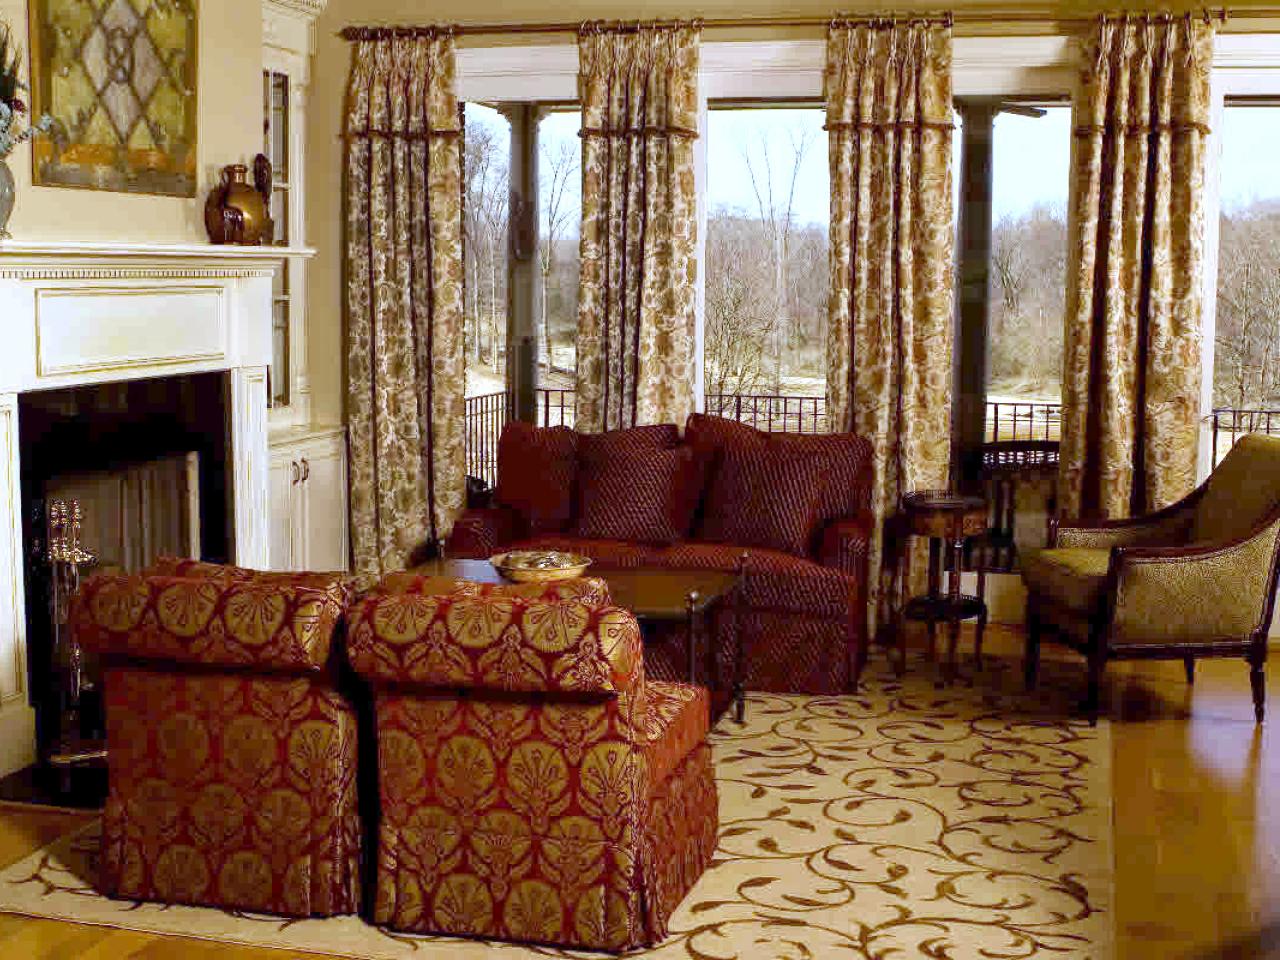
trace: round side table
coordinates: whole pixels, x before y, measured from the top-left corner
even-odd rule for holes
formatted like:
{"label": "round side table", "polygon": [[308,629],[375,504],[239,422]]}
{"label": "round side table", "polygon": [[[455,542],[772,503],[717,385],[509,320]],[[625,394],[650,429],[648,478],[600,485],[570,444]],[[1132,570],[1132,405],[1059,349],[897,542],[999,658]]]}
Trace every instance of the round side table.
{"label": "round side table", "polygon": [[[902,531],[899,562],[905,589],[909,589],[911,537],[928,537],[929,544],[928,594],[907,600],[899,612],[902,619],[927,624],[930,659],[936,658],[936,634],[939,623],[949,624],[948,650],[940,671],[944,684],[955,680],[957,648],[962,620],[977,619],[975,661],[980,669],[982,640],[987,618],[984,571],[979,568],[977,596],[961,593],[961,573],[965,543],[968,538],[985,533],[988,527],[988,509],[986,501],[980,497],[958,495],[945,491],[917,491],[902,497]],[[900,625],[898,632],[900,655],[905,664],[905,635]],[[942,572],[944,556],[948,567],[947,591],[942,590]]]}

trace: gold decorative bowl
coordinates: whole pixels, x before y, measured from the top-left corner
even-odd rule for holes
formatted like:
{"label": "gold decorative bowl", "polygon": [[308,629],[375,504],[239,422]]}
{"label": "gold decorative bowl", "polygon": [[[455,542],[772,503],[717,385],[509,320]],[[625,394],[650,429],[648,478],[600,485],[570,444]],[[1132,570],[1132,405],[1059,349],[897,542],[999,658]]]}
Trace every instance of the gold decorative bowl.
{"label": "gold decorative bowl", "polygon": [[558,551],[542,550],[525,550],[494,555],[489,560],[503,577],[514,582],[545,583],[574,579],[582,576],[592,562],[590,558],[580,555]]}

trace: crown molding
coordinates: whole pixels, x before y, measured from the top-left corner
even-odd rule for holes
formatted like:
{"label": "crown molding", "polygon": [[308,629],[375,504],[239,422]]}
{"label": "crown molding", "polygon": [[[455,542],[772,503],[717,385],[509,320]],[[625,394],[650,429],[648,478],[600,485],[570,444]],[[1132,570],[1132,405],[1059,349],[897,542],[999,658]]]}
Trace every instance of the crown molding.
{"label": "crown molding", "polygon": [[330,0],[263,0],[264,8],[276,8],[305,14],[313,18],[317,17],[324,12]]}
{"label": "crown molding", "polygon": [[238,246],[191,243],[130,243],[87,241],[0,241],[0,279],[163,279],[271,276],[280,262],[290,259],[305,259],[314,255],[314,249],[267,246]]}

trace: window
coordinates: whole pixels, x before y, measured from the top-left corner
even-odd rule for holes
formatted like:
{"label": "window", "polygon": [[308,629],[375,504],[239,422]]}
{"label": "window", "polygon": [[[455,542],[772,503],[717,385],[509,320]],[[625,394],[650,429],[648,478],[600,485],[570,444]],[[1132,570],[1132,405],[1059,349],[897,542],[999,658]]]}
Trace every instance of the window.
{"label": "window", "polygon": [[[264,141],[263,152],[273,166],[273,180],[270,213],[275,225],[274,242],[285,247],[290,244],[290,178],[292,166],[290,132],[290,79],[288,74],[267,69],[263,74]],[[271,406],[276,407],[289,407],[291,397],[290,354],[291,297],[294,278],[290,274],[290,264],[286,261],[276,271],[273,282],[272,363],[269,372]]]}
{"label": "window", "polygon": [[506,390],[507,284],[510,124],[496,108],[478,103],[466,103],[464,110],[464,233],[466,397],[491,396]]}
{"label": "window", "polygon": [[766,429],[814,431],[825,418],[825,358],[828,300],[829,172],[823,108],[805,104],[711,105],[706,130],[707,153],[704,354],[704,388],[707,412],[740,418]]}
{"label": "window", "polygon": [[[1280,408],[1280,183],[1275,176],[1275,158],[1280,155],[1280,102],[1273,100],[1228,100],[1222,113],[1220,214],[1213,400],[1216,407],[1245,411]],[[1230,443],[1219,446],[1222,454]]]}
{"label": "window", "polygon": [[538,399],[540,420],[552,425],[571,422],[572,402],[568,392],[575,388],[575,378],[581,210],[581,110],[576,104],[553,108],[540,119],[537,130],[539,223],[538,268]]}
{"label": "window", "polygon": [[1067,217],[1071,148],[1071,106],[1064,104],[1008,104],[994,118],[992,149],[991,245],[989,267],[989,304],[987,350],[987,404],[988,438],[995,440],[1032,439],[1058,440],[1066,280]]}

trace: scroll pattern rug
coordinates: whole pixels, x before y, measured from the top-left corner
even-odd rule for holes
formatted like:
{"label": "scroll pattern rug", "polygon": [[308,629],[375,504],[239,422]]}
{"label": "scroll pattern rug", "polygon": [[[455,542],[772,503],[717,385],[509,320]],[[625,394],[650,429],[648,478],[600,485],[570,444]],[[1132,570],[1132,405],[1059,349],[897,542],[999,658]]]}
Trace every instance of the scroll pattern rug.
{"label": "scroll pattern rug", "polygon": [[[668,941],[638,956],[677,960],[930,957],[945,960],[1039,957],[1108,959],[1112,956],[1109,728],[1067,719],[1075,683],[1054,685],[1032,699],[1014,692],[1012,664],[995,665],[970,685],[937,690],[923,664],[899,681],[888,671],[871,679],[859,695],[842,697],[752,695],[745,727],[723,720],[713,736],[721,801],[720,845],[713,866],[674,916]],[[96,895],[90,882],[96,871],[97,824],[60,840],[0,873],[0,911],[130,929],[351,957],[398,958],[581,956],[551,949],[395,935],[378,930],[355,918],[293,921],[207,909],[118,903]]]}

